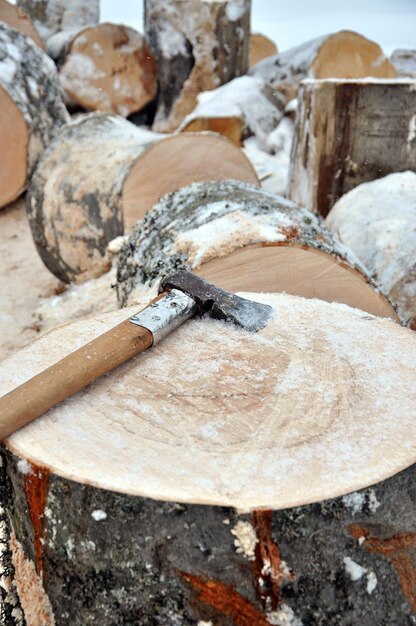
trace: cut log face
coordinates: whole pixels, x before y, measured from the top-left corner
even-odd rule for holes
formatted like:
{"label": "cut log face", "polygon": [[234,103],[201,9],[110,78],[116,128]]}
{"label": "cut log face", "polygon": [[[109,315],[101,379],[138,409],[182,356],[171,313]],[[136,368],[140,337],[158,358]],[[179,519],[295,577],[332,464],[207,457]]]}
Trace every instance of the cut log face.
{"label": "cut log face", "polygon": [[99,21],[99,0],[72,0],[69,2],[66,0],[17,0],[16,5],[23,9],[27,15],[29,15],[34,23],[37,30],[45,43],[52,36],[61,31],[76,31],[88,25],[95,24]]}
{"label": "cut log face", "polygon": [[118,297],[123,306],[134,303],[137,296],[142,297],[144,287],[153,288],[161,278],[181,267],[185,267],[229,290],[284,291],[297,295],[340,301],[376,314],[397,319],[395,312],[385,296],[375,290],[366,270],[349,250],[334,239],[316,216],[283,198],[246,184],[233,181],[214,183],[195,183],[161,199],[134,230],[120,253],[118,269]]}
{"label": "cut log face", "polygon": [[43,43],[36,29],[28,16],[23,10],[17,7],[6,0],[0,0],[0,22],[4,22],[11,27],[16,29],[28,36],[41,48],[43,48]]}
{"label": "cut log face", "polygon": [[143,36],[132,28],[110,23],[104,23],[82,29],[76,34],[69,33],[66,38],[64,33],[60,33],[48,41],[48,50],[57,62],[60,69],[60,82],[72,102],[92,111],[96,110],[117,113],[125,117],[140,110],[155,98],[157,89],[156,68],[151,52]]}
{"label": "cut log face", "polygon": [[369,80],[308,80],[302,83],[299,93],[299,104],[291,164],[289,196],[296,202],[325,217],[339,198],[354,187],[393,172],[416,169],[416,127],[415,123],[416,93],[413,81],[404,79],[387,81]]}
{"label": "cut log face", "polygon": [[278,51],[276,44],[270,39],[266,36],[262,34],[258,33],[254,33],[250,35],[249,60],[249,66],[250,68],[256,64],[263,59],[272,55],[276,55]]}
{"label": "cut log face", "polygon": [[178,130],[191,132],[205,130],[219,132],[233,141],[238,145],[242,145],[243,139],[251,135],[255,135],[260,145],[265,145],[268,136],[276,127],[283,115],[284,103],[282,98],[273,88],[260,78],[244,76],[232,81],[217,89],[199,94],[197,100],[197,106],[185,119]]}
{"label": "cut log face", "polygon": [[250,74],[260,76],[284,94],[288,100],[295,98],[300,81],[306,78],[364,78],[369,76],[387,79],[397,77],[397,72],[393,65],[384,55],[379,45],[352,31],[340,31],[330,35],[323,36],[269,58],[265,59],[251,69]]}
{"label": "cut log face", "polygon": [[[340,305],[290,296],[248,293],[244,296],[270,304],[275,312],[266,329],[250,334],[222,322],[203,319],[189,321],[145,354],[140,355],[7,439],[1,469],[2,572],[7,568],[9,588],[16,589],[26,619],[33,614],[42,615],[42,624],[135,623],[152,625],[156,616],[166,625],[193,626],[202,621],[267,626],[281,615],[318,616],[322,623],[346,620],[370,626],[387,617],[393,625],[412,612],[415,591],[406,582],[413,569],[412,550],[416,543],[414,512],[414,466],[370,489],[328,502],[329,498],[378,481],[414,463],[416,334],[395,324]],[[0,395],[135,312],[135,307],[63,326],[0,364]],[[348,572],[358,560],[368,592],[350,582]],[[5,611],[19,608],[14,597],[1,586]],[[7,530],[9,517],[13,527],[8,551]],[[302,579],[302,589],[297,591],[296,579]],[[302,505],[324,499],[320,504]]]}
{"label": "cut log face", "polygon": [[382,179],[361,185],[344,196],[336,203],[326,219],[327,224],[332,233],[352,249],[369,270],[383,290],[398,307],[398,312],[402,320],[416,330],[416,232],[414,227],[416,219],[416,174],[410,171],[390,175]]}
{"label": "cut log face", "polygon": [[22,193],[41,153],[51,140],[61,125],[68,121],[69,117],[60,94],[57,73],[53,63],[41,49],[22,33],[0,22],[0,144],[2,148],[0,179],[0,207],[5,206]]}
{"label": "cut log face", "polygon": [[156,61],[159,87],[158,107],[154,127],[155,131],[168,132],[176,130],[185,117],[195,108],[197,95],[201,92],[213,89],[247,72],[250,14],[250,0],[187,0],[145,0],[145,30]]}

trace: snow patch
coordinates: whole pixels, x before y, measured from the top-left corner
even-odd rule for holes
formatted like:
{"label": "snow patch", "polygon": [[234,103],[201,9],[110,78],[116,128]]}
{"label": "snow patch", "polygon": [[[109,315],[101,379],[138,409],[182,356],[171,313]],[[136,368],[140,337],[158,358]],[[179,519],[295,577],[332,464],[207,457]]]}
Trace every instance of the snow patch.
{"label": "snow patch", "polygon": [[270,624],[276,626],[303,626],[303,622],[295,615],[293,609],[287,605],[283,603],[278,610],[271,612],[267,614],[267,619]]}
{"label": "snow patch", "polygon": [[105,511],[98,509],[100,510],[95,510],[91,513],[91,517],[96,521],[101,521],[106,519],[107,518],[107,514]]}
{"label": "snow patch", "polygon": [[241,1],[228,2],[226,8],[226,15],[229,21],[238,21],[243,17],[246,12],[246,8],[243,0],[239,0]]}
{"label": "snow patch", "polygon": [[239,521],[231,530],[232,535],[236,536],[234,543],[237,553],[243,554],[247,559],[253,561],[255,557],[255,549],[258,539],[255,531],[253,527],[249,522]]}
{"label": "snow patch", "polygon": [[365,567],[363,567],[354,561],[349,557],[344,557],[343,561],[344,563],[346,572],[354,583],[359,580],[366,574],[367,570]]}
{"label": "snow patch", "polygon": [[25,459],[20,459],[17,463],[17,468],[19,472],[25,475],[33,474],[34,473],[34,469],[32,465]]}

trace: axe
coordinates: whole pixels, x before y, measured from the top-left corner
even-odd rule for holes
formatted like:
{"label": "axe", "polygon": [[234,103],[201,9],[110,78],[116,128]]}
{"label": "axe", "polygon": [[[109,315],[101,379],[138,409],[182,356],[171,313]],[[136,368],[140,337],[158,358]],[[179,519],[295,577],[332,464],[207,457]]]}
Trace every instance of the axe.
{"label": "axe", "polygon": [[57,404],[72,395],[103,375],[158,342],[167,334],[191,317],[207,315],[212,318],[231,322],[251,332],[257,332],[266,325],[272,311],[270,306],[242,298],[219,288],[185,270],[181,270],[162,281],[159,289],[160,295],[145,308],[87,344],[72,353],[0,398],[0,441],[38,417]]}

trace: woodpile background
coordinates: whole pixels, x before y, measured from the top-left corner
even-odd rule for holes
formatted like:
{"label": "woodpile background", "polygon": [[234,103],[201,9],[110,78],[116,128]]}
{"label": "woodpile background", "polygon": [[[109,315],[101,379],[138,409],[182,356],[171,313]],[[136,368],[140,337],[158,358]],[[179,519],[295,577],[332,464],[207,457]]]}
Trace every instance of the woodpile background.
{"label": "woodpile background", "polygon": [[267,330],[248,338],[215,321],[192,322],[144,356],[135,358],[3,442],[0,491],[0,624],[7,626],[139,625],[144,626],[351,626],[410,626],[416,618],[416,527],[414,478],[416,405],[414,394],[416,335],[416,51],[399,48],[388,58],[377,43],[349,30],[332,33],[287,50],[250,28],[250,0],[146,0],[142,31],[100,20],[98,1],[0,1],[0,394],[5,392],[152,301],[162,277],[182,266],[226,289],[272,303],[276,313]]}

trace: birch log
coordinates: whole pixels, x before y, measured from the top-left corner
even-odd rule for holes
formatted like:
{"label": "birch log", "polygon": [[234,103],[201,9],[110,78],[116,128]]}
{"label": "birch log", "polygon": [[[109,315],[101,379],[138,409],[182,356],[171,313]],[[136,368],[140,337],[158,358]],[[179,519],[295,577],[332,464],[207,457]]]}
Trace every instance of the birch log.
{"label": "birch log", "polygon": [[[15,584],[28,625],[121,624],[198,626],[203,623],[267,626],[272,623],[326,623],[372,625],[377,623],[402,624],[415,611],[414,550],[416,539],[414,478],[415,396],[416,335],[400,326],[344,306],[285,295],[247,294],[273,306],[275,313],[267,328],[253,335],[217,321],[193,320],[156,346],[18,432],[5,442],[2,488],[4,515],[1,567],[8,566],[8,584]],[[0,394],[5,392],[132,313],[136,308],[107,314],[57,329],[0,365]],[[11,542],[6,535],[8,518],[12,526]],[[3,602],[10,614],[17,607]],[[344,498],[335,496],[365,488]],[[370,490],[366,487],[387,478]]]}
{"label": "birch log", "polygon": [[102,23],[84,28],[76,32],[72,30],[60,32],[49,38],[46,45],[48,53],[58,65],[61,85],[70,103],[92,111],[96,110],[117,113],[125,117],[140,110],[155,98],[157,87],[155,63],[145,38],[133,28],[113,23]]}
{"label": "birch log", "polygon": [[381,177],[393,172],[416,169],[416,91],[414,81],[405,79],[388,81],[368,80],[335,80],[305,80],[300,89],[298,115],[292,152],[289,194],[294,201],[324,216],[341,196],[358,185]]}
{"label": "birch log", "polygon": [[278,50],[275,42],[270,39],[264,35],[259,33],[253,33],[250,35],[249,58],[249,66],[250,68],[255,65],[260,61],[267,57],[278,54]]}
{"label": "birch log", "polygon": [[402,321],[416,331],[416,173],[407,172],[392,174],[384,178],[361,185],[344,196],[334,205],[326,220],[327,226],[335,236],[351,248],[369,270],[373,277],[396,306]]}
{"label": "birch log", "polygon": [[60,93],[57,74],[53,63],[42,50],[21,32],[0,22],[0,136],[1,156],[0,179],[0,207],[5,206],[21,194],[25,189],[28,181],[41,154],[61,125],[68,121],[69,117]]}
{"label": "birch log", "polygon": [[284,104],[283,98],[267,83],[260,78],[244,76],[235,79],[219,88],[199,94],[197,98],[197,106],[183,121],[178,130],[187,132],[212,131],[222,134],[227,137],[239,146],[243,145],[243,140],[253,134],[261,146],[266,146],[268,136],[276,127],[283,116]]}
{"label": "birch log", "polygon": [[21,9],[12,4],[6,0],[0,0],[0,21],[5,23],[9,26],[18,30],[33,40],[33,42],[41,48],[43,48],[43,43],[37,31],[28,15]]}
{"label": "birch log", "polygon": [[75,32],[86,26],[98,23],[99,19],[99,0],[72,0],[69,2],[66,0],[17,0],[16,4],[26,12],[31,18],[37,30],[45,43],[53,35],[59,32],[65,32],[70,31]]}
{"label": "birch log", "polygon": [[416,49],[397,49],[392,53],[391,57],[391,61],[395,67],[399,76],[411,77],[410,78],[416,79]]}
{"label": "birch log", "polygon": [[133,304],[145,288],[155,288],[161,278],[180,267],[190,269],[210,281],[230,291],[283,291],[296,295],[346,303],[379,315],[396,318],[394,309],[380,292],[375,290],[365,269],[351,252],[335,240],[316,216],[285,199],[245,183],[233,181],[195,183],[165,196],[146,215],[144,220],[138,224],[120,253],[118,269],[118,295],[121,305]]}
{"label": "birch log", "polygon": [[306,78],[364,78],[369,76],[386,79],[397,77],[397,72],[394,66],[384,54],[379,45],[372,41],[353,31],[344,30],[328,35],[322,36],[268,58],[261,61],[250,70],[249,74],[261,77],[286,96],[287,102],[296,97],[298,88],[301,81]]}
{"label": "birch log", "polygon": [[253,168],[245,155],[225,138],[212,135],[181,134],[168,138],[137,127],[121,118],[98,113],[85,116],[65,127],[43,156],[31,181],[27,201],[29,222],[37,249],[46,266],[63,282],[81,282],[101,275],[111,267],[107,247],[110,241],[124,232],[124,223],[129,230],[163,194],[174,190],[194,180],[218,180],[228,176],[256,184],[257,178]]}
{"label": "birch log", "polygon": [[186,116],[195,108],[198,93],[215,88],[247,72],[248,62],[249,31],[250,17],[250,0],[189,0],[185,3],[181,0],[145,0],[145,30],[156,61],[159,87],[158,107],[154,127],[156,131],[169,132],[175,130]]}

